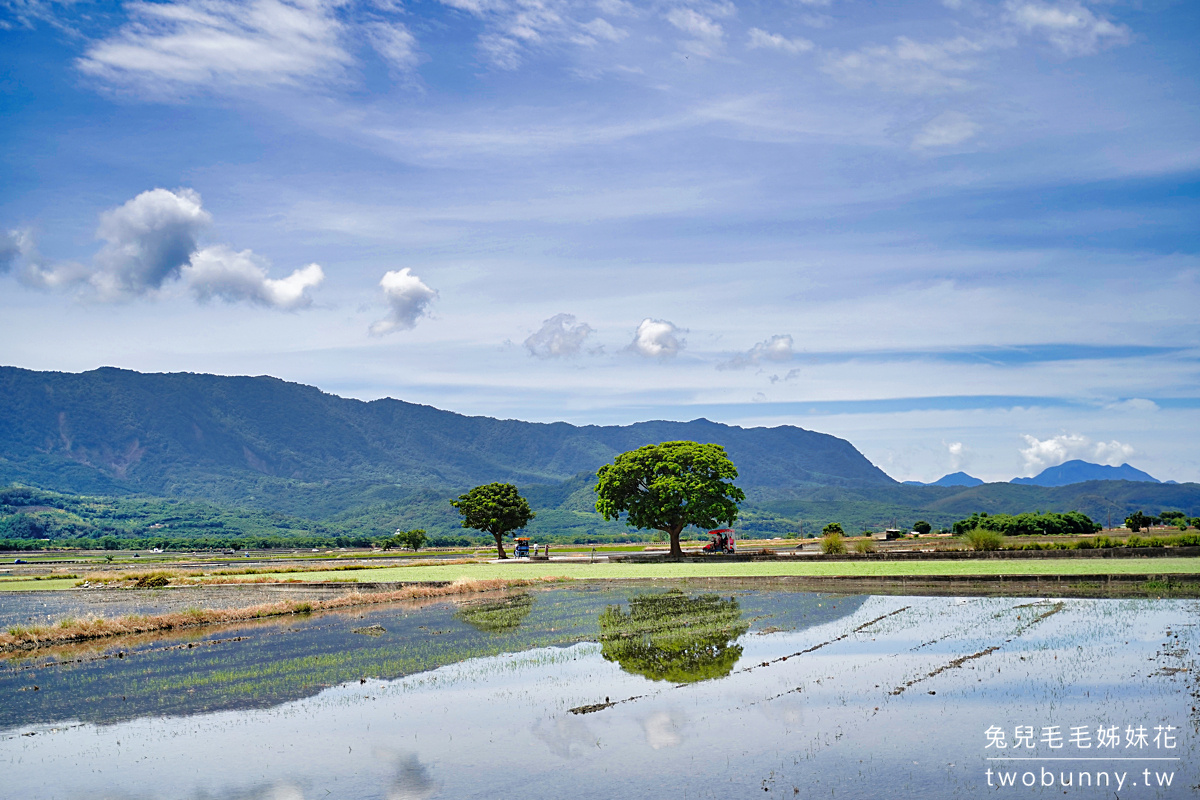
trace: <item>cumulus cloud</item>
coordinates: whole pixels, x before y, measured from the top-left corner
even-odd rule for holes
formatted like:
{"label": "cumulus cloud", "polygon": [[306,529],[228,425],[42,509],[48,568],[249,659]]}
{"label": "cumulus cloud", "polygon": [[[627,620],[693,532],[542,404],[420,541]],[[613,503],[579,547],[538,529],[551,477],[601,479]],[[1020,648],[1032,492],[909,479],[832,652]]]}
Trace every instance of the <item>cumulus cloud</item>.
{"label": "cumulus cloud", "polygon": [[235,251],[221,244],[201,248],[199,239],[212,225],[212,216],[203,208],[200,195],[192,189],[169,190],[158,188],[142,193],[118,207],[102,213],[96,236],[105,242],[89,265],[69,261],[55,262],[40,255],[29,232],[12,232],[0,240],[0,254],[16,248],[6,269],[18,260],[25,262],[18,278],[27,285],[46,290],[78,289],[82,296],[105,303],[158,294],[172,284],[181,284],[200,301],[218,298],[233,302],[244,301],[285,310],[304,308],[312,303],[310,291],[322,283],[325,274],[318,264],[310,264],[279,280],[268,277],[268,262],[249,250]]}
{"label": "cumulus cloud", "polygon": [[411,268],[404,268],[399,270],[386,272],[379,284],[390,308],[386,317],[372,324],[369,330],[372,335],[380,336],[399,331],[412,329],[420,318],[428,313],[428,306],[437,295],[436,291],[432,289],[411,273]]}
{"label": "cumulus cloud", "polygon": [[154,189],[142,193],[119,207],[102,214],[97,236],[107,242],[95,258],[98,270],[91,278],[102,299],[119,299],[159,289],[165,281],[177,277],[198,247],[198,237],[212,222],[211,215],[202,208],[200,195],[191,189],[176,190]]}
{"label": "cumulus cloud", "polygon": [[953,39],[936,42],[923,43],[901,36],[891,45],[871,45],[852,52],[830,54],[822,67],[824,71],[845,84],[856,87],[877,86],[886,90],[914,94],[927,94],[967,88],[968,82],[961,76],[976,66],[970,56],[987,49],[987,44],[960,36]]}
{"label": "cumulus cloud", "polygon": [[337,0],[252,0],[243,3],[232,0],[177,0],[173,2],[142,2],[127,5],[131,20],[111,36],[93,44],[77,62],[80,71],[107,81],[159,93],[186,86],[267,86],[290,85],[338,77],[352,59],[340,43],[343,28],[334,15]]}
{"label": "cumulus cloud", "polygon": [[1028,33],[1042,36],[1061,52],[1067,55],[1084,55],[1093,53],[1107,45],[1128,43],[1131,34],[1127,27],[1098,16],[1077,0],[1055,3],[1027,2],[1020,0],[1010,0],[1006,4],[1008,19]]}
{"label": "cumulus cloud", "polygon": [[798,54],[812,50],[814,46],[813,42],[800,37],[788,38],[780,34],[773,34],[758,28],[752,28],[749,32],[748,45],[749,49],[771,49],[793,54]]}
{"label": "cumulus cloud", "polygon": [[565,313],[560,313],[546,320],[540,329],[525,339],[524,344],[532,356],[543,359],[574,356],[579,353],[586,339],[594,330],[585,323],[576,323],[576,316]]}
{"label": "cumulus cloud", "polygon": [[965,458],[966,454],[964,444],[960,442],[945,443],[950,457],[951,468],[954,472],[961,470],[965,462]]}
{"label": "cumulus cloud", "polygon": [[201,302],[217,297],[231,302],[246,301],[269,307],[290,310],[307,307],[313,302],[309,291],[323,283],[324,273],[321,267],[314,263],[298,269],[286,278],[269,279],[266,261],[248,250],[238,252],[222,245],[202,249],[193,254],[182,274],[191,293]]}
{"label": "cumulus cloud", "polygon": [[736,354],[730,359],[717,365],[717,370],[736,370],[760,364],[764,361],[781,362],[790,360],[793,356],[793,347],[794,343],[792,335],[775,335],[764,341],[756,344],[748,351]]}
{"label": "cumulus cloud", "polygon": [[947,111],[930,120],[913,139],[913,147],[918,149],[951,146],[959,144],[977,135],[981,128],[964,113],[952,111]]}
{"label": "cumulus cloud", "polygon": [[627,347],[631,351],[648,358],[668,358],[676,356],[686,345],[686,340],[679,335],[684,332],[669,321],[646,318],[639,324],[632,343]]}
{"label": "cumulus cloud", "polygon": [[1063,434],[1044,440],[1026,434],[1022,437],[1028,446],[1020,449],[1027,473],[1034,474],[1048,467],[1056,466],[1069,460],[1080,459],[1116,466],[1128,459],[1135,451],[1132,446],[1117,441],[1103,442],[1093,442],[1088,437],[1078,434]]}

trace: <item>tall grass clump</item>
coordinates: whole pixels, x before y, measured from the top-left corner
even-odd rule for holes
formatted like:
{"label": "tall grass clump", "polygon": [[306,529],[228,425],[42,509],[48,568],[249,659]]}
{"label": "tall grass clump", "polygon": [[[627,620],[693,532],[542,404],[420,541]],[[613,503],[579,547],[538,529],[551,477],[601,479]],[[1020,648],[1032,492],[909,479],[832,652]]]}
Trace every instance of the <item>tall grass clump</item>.
{"label": "tall grass clump", "polygon": [[962,536],[971,549],[977,551],[990,551],[999,550],[1003,543],[1003,535],[997,532],[979,528],[967,532]]}
{"label": "tall grass clump", "polygon": [[831,531],[823,536],[821,540],[821,551],[826,554],[845,554],[847,550],[844,537],[842,534],[835,531]]}
{"label": "tall grass clump", "polygon": [[876,551],[876,545],[874,539],[870,537],[859,539],[854,543],[854,551],[859,554],[865,555]]}

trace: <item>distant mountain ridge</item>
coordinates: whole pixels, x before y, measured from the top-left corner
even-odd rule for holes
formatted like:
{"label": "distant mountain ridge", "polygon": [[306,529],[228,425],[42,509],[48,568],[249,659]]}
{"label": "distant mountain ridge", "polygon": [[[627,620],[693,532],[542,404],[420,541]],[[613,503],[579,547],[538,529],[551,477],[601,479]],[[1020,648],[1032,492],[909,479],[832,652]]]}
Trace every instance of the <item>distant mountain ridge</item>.
{"label": "distant mountain ridge", "polygon": [[1157,479],[1125,463],[1118,467],[1096,464],[1079,460],[1071,460],[1059,465],[1045,469],[1036,476],[1028,478],[1014,478],[1010,483],[1048,487],[1056,487],[1098,480],[1122,480],[1140,482],[1162,483]]}
{"label": "distant mountain ridge", "polygon": [[700,419],[689,422],[652,421],[625,426],[576,426],[561,422],[546,424],[468,416],[392,399],[362,402],[271,377],[228,377],[188,373],[148,374],[108,367],[82,373],[41,372],[0,366],[0,484],[16,481],[63,491],[103,493],[140,492],[235,502],[253,499],[262,483],[291,485],[365,481],[414,488],[459,488],[494,481],[534,484],[557,483],[598,468],[619,453],[649,443],[683,439],[723,444],[738,467],[743,488],[792,489],[807,486],[884,486],[896,483],[845,440],[791,426],[745,429]]}
{"label": "distant mountain ridge", "polygon": [[961,471],[959,471],[944,476],[935,481],[928,483],[917,481],[904,481],[904,485],[925,486],[955,486],[970,487],[982,485],[984,481]]}

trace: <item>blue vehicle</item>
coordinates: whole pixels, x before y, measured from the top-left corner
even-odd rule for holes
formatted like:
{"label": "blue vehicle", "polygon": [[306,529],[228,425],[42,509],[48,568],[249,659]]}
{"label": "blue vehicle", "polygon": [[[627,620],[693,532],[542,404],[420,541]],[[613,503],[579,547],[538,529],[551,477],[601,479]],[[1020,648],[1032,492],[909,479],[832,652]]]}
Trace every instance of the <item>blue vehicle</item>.
{"label": "blue vehicle", "polygon": [[516,544],[514,552],[514,556],[520,558],[530,556],[530,538],[520,537],[515,540]]}

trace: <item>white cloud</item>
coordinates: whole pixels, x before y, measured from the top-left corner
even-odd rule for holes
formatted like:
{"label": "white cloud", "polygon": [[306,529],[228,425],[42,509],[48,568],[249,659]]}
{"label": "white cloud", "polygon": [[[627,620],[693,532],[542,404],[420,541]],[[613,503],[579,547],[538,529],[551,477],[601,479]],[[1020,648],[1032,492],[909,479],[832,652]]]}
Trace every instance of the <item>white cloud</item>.
{"label": "white cloud", "polygon": [[1127,27],[1097,16],[1089,9],[1076,0],[1055,3],[1025,2],[1010,0],[1006,4],[1007,17],[1025,32],[1042,36],[1065,55],[1081,55],[1094,53],[1105,45],[1127,43],[1131,36]]}
{"label": "white cloud", "polygon": [[589,35],[598,39],[614,42],[620,41],[628,36],[628,31],[614,26],[603,18],[597,17],[590,22],[581,26]]}
{"label": "white cloud", "polygon": [[781,362],[790,360],[793,356],[793,349],[794,341],[791,335],[784,334],[773,336],[767,340],[757,343],[748,352],[735,354],[731,359],[717,365],[717,370],[736,370],[759,364],[764,361]]}
{"label": "white cloud", "polygon": [[950,146],[959,144],[977,135],[982,128],[962,112],[947,111],[930,120],[913,139],[913,147],[918,149]]}
{"label": "white cloud", "polygon": [[947,450],[950,456],[951,471],[960,471],[965,461],[965,448],[963,442],[951,442],[946,444]]}
{"label": "white cloud", "polygon": [[666,16],[667,20],[679,30],[701,39],[720,39],[724,34],[722,26],[707,16],[691,8],[674,8]]}
{"label": "white cloud", "polygon": [[227,0],[178,0],[174,2],[140,2],[127,5],[132,19],[113,35],[92,45],[76,63],[81,71],[113,83],[135,86],[157,94],[188,86],[266,86],[293,85],[337,78],[353,60],[340,43],[342,26],[333,15],[337,0],[253,0],[244,3]]}
{"label": "white cloud", "polygon": [[22,254],[22,233],[17,230],[0,232],[0,274],[4,274],[10,270]]}
{"label": "white cloud", "polygon": [[141,296],[153,296],[178,280],[200,301],[218,297],[231,302],[246,301],[278,309],[299,309],[311,304],[310,291],[322,283],[325,274],[318,264],[310,264],[281,279],[268,278],[267,261],[248,250],[238,252],[221,244],[200,248],[199,238],[212,224],[212,216],[203,208],[200,194],[190,189],[169,190],[158,188],[143,192],[122,205],[102,213],[96,236],[105,241],[90,266],[76,262],[54,262],[40,255],[28,231],[11,232],[0,244],[16,246],[16,255],[26,263],[19,276],[24,284],[40,289],[59,290],[81,287],[81,296],[104,302],[119,301]]}
{"label": "white cloud", "polygon": [[896,39],[894,45],[870,45],[849,53],[833,53],[825,61],[822,70],[849,86],[860,87],[874,85],[886,90],[914,94],[935,93],[966,88],[969,84],[961,75],[976,67],[970,56],[988,49],[986,44],[962,36],[938,42],[923,43],[901,36]]}
{"label": "white cloud", "polygon": [[801,37],[788,38],[780,34],[773,34],[758,28],[752,28],[749,32],[748,47],[752,49],[772,49],[794,54],[810,51],[814,46],[812,42]]}
{"label": "white cloud", "polygon": [[373,47],[388,63],[397,72],[410,72],[420,64],[422,58],[417,46],[417,40],[404,24],[396,22],[388,23],[378,22],[367,26],[366,34]]}
{"label": "white cloud", "polygon": [[628,349],[645,357],[654,358],[670,358],[678,354],[686,345],[686,340],[679,336],[683,331],[669,321],[646,318],[639,324],[633,340]]}
{"label": "white cloud", "polygon": [[542,359],[573,356],[578,354],[588,336],[595,331],[585,323],[576,323],[576,316],[565,313],[560,313],[546,320],[540,329],[525,339],[524,344],[532,355]]}
{"label": "white cloud", "polygon": [[1022,437],[1028,446],[1019,450],[1024,459],[1026,472],[1034,474],[1046,468],[1059,465],[1069,460],[1079,459],[1116,466],[1128,459],[1135,451],[1132,446],[1117,441],[1103,442],[1092,442],[1088,437],[1078,434],[1063,434],[1044,440],[1026,434]]}
{"label": "white cloud", "polygon": [[[512,70],[519,66],[528,50],[554,42],[576,40],[581,42],[580,30],[586,30],[585,26],[566,15],[569,9],[566,5],[548,0],[440,0],[443,4],[465,11],[484,21],[485,29],[478,39],[478,47],[485,59],[498,68]],[[595,38],[587,37],[590,43],[595,43]]]}
{"label": "white cloud", "polygon": [[1161,410],[1159,405],[1152,400],[1141,398],[1131,398],[1126,400],[1109,404],[1105,407],[1110,410],[1139,413],[1151,413]]}
{"label": "white cloud", "polygon": [[281,279],[270,279],[264,259],[247,250],[238,252],[222,245],[202,249],[193,254],[187,267],[183,268],[182,275],[190,290],[197,299],[204,301],[217,297],[232,302],[243,300],[278,309],[291,310],[310,306],[312,301],[310,291],[322,283],[324,276],[322,268],[315,263],[296,270],[289,276]]}
{"label": "white cloud", "polygon": [[199,235],[212,224],[211,215],[202,208],[200,194],[190,189],[169,190],[158,188],[141,193],[119,207],[102,214],[97,236],[106,242],[95,259],[98,269],[90,279],[102,300],[112,300],[139,295],[159,289],[165,281],[177,277],[197,249]]}
{"label": "white cloud", "polygon": [[694,37],[679,44],[680,48],[691,54],[706,58],[714,55],[723,48],[724,31],[721,25],[709,16],[691,8],[677,7],[667,13],[666,18],[669,23],[679,30]]}
{"label": "white cloud", "polygon": [[399,270],[386,272],[379,284],[390,307],[388,315],[383,319],[372,324],[369,330],[372,335],[380,336],[399,331],[412,329],[420,318],[428,313],[428,306],[438,293],[421,281],[419,277],[412,274],[410,267]]}

